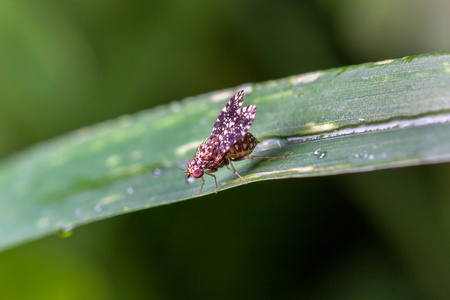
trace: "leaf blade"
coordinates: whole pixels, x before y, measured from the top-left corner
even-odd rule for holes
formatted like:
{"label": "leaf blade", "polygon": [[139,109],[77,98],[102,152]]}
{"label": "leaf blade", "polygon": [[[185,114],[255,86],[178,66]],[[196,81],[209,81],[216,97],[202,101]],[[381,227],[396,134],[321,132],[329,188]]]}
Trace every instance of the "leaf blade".
{"label": "leaf blade", "polygon": [[[266,155],[288,155],[287,159],[249,160],[236,163],[237,171],[250,181],[337,174],[449,161],[450,137],[450,53],[432,54],[316,72],[264,83],[244,86],[248,92],[243,105],[258,104],[258,114],[251,130],[262,142],[254,153]],[[4,161],[0,166],[0,250],[55,232],[115,215],[195,197],[199,184],[187,185],[180,170],[195,153],[196,148],[208,134],[220,109],[234,93],[233,89],[190,98],[148,111],[95,125],[35,146]],[[221,170],[217,173],[220,190],[243,184],[231,171]],[[211,193],[215,190],[213,181],[209,180],[205,185],[203,194]]]}

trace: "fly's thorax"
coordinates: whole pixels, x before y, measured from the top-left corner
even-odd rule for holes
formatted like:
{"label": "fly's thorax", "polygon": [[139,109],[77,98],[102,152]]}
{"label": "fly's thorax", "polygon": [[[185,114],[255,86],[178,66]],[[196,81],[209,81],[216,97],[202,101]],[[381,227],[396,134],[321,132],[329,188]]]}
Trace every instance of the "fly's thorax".
{"label": "fly's thorax", "polygon": [[203,169],[207,168],[211,168],[214,163],[216,157],[215,144],[218,143],[217,139],[209,140],[209,139],[203,143],[198,149],[195,158],[196,164],[197,164],[199,168]]}

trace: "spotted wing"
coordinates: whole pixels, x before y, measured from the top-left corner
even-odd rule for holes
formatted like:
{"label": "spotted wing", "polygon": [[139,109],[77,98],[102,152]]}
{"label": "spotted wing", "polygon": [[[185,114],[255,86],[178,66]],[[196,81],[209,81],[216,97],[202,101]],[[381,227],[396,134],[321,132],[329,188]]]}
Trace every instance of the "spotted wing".
{"label": "spotted wing", "polygon": [[233,127],[239,117],[241,113],[241,107],[243,103],[244,94],[244,90],[240,90],[232,97],[222,109],[218,116],[214,125],[211,132],[210,139],[217,137],[224,132],[227,128]]}
{"label": "spotted wing", "polygon": [[217,160],[220,160],[223,156],[229,149],[232,146],[242,137],[246,135],[252,124],[255,118],[257,109],[256,105],[249,105],[241,109],[243,110],[240,115],[236,121],[227,125],[222,132],[218,135],[219,143],[219,149],[218,154],[219,156]]}

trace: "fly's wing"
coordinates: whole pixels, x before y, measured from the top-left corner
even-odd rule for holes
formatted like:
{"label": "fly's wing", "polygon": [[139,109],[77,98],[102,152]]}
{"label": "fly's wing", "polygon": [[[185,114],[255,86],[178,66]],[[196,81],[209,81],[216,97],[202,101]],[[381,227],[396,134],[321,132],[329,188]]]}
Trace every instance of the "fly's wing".
{"label": "fly's wing", "polygon": [[211,134],[209,139],[211,140],[215,137],[217,137],[224,132],[228,128],[233,127],[236,122],[241,114],[241,107],[243,103],[244,94],[244,90],[240,90],[230,99],[220,112],[212,129]]}
{"label": "fly's wing", "polygon": [[225,128],[219,135],[219,157],[215,160],[220,160],[223,156],[229,149],[232,146],[242,137],[246,135],[252,124],[255,118],[257,109],[256,105],[249,105],[241,109],[242,110],[241,114],[234,124]]}

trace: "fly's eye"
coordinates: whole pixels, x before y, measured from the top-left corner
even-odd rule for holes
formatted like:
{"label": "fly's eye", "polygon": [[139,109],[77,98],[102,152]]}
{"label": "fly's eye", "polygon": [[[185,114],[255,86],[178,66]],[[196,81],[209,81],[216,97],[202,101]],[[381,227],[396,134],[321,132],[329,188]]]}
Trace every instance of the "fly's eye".
{"label": "fly's eye", "polygon": [[201,169],[196,169],[195,171],[194,169],[193,175],[195,178],[199,178],[203,176],[203,170]]}

